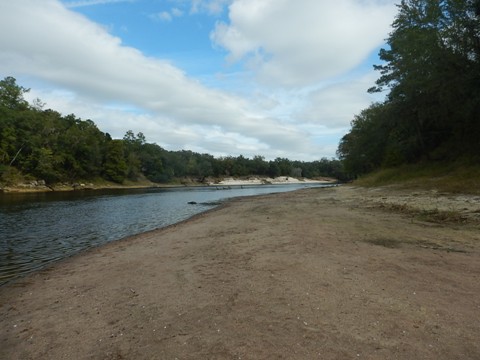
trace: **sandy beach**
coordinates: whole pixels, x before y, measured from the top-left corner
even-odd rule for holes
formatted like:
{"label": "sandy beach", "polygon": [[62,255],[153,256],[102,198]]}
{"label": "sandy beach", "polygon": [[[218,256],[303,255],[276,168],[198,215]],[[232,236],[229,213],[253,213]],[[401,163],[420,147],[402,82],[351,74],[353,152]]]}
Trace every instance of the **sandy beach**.
{"label": "sandy beach", "polygon": [[480,359],[480,197],[443,194],[426,191],[397,190],[389,188],[367,189],[343,186],[331,188],[316,188],[287,193],[238,199],[177,225],[118,241],[86,252],[0,288],[0,359],[433,359]]}
{"label": "sandy beach", "polygon": [[292,184],[322,184],[337,183],[336,179],[327,178],[315,179],[301,178],[301,179],[293,177],[282,176],[274,178],[264,177],[259,177],[253,176],[247,179],[225,178],[218,182],[209,183],[210,186],[216,186],[220,185],[227,186],[239,186],[271,184],[279,185]]}

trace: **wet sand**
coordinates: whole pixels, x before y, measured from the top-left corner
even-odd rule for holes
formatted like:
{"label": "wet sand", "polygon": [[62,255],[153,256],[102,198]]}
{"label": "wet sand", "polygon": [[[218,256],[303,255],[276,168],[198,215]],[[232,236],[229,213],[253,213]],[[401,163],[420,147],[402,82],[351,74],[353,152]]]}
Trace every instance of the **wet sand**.
{"label": "wet sand", "polygon": [[171,227],[115,242],[79,255],[0,288],[0,359],[433,359],[480,359],[480,353],[480,225],[480,199],[469,196],[462,197],[426,192],[395,191],[387,188],[370,190],[341,187],[324,189],[314,189],[234,200],[220,208]]}

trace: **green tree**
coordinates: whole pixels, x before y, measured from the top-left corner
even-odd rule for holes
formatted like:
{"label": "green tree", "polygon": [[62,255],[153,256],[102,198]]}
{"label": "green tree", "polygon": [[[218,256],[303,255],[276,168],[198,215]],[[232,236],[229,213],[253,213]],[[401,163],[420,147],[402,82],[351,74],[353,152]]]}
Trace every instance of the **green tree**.
{"label": "green tree", "polygon": [[16,78],[10,77],[5,77],[0,83],[0,164],[7,166],[12,166],[25,149],[26,140],[18,124],[23,114],[28,108],[28,104],[24,99],[24,94],[30,90],[16,84]]}
{"label": "green tree", "polygon": [[268,162],[266,162],[264,157],[260,155],[255,155],[252,161],[252,173],[258,175],[266,175],[269,167]]}
{"label": "green tree", "polygon": [[238,157],[233,160],[233,165],[231,171],[232,175],[242,177],[240,176],[245,176],[249,175],[249,161],[243,155],[239,155]]}
{"label": "green tree", "polygon": [[146,143],[142,146],[142,151],[140,155],[141,161],[142,171],[145,176],[150,180],[156,182],[163,182],[171,180],[171,175],[165,173],[162,158],[165,152],[159,145]]}
{"label": "green tree", "polygon": [[48,148],[36,148],[32,153],[29,158],[31,166],[30,172],[39,179],[43,179],[49,184],[57,182],[61,179],[61,174],[58,170],[61,166],[62,159],[54,154],[52,150]]}
{"label": "green tree", "polygon": [[388,39],[388,48],[381,50],[379,56],[385,63],[374,67],[381,75],[369,92],[389,91],[382,104],[375,104],[365,110],[352,121],[351,131],[343,137],[339,145],[338,154],[345,164],[345,169],[355,175],[367,172],[382,166],[393,166],[407,162],[455,159],[459,157],[476,157],[480,152],[480,79],[480,0],[404,0],[398,5],[399,11],[392,25],[393,30]]}
{"label": "green tree", "polygon": [[203,178],[206,177],[212,176],[214,173],[213,165],[214,159],[215,158],[211,155],[207,154],[201,154],[198,159],[198,166],[199,176]]}
{"label": "green tree", "polygon": [[30,89],[25,88],[16,84],[16,79],[13,77],[6,77],[0,81],[0,105],[9,109],[24,110],[28,108],[28,103],[24,99],[24,94],[30,91]]}
{"label": "green tree", "polygon": [[[393,31],[388,39],[389,49],[380,50],[380,58],[387,63],[375,67],[381,75],[372,91],[390,90],[386,100],[396,106],[392,107],[412,131],[408,135],[416,139],[408,141],[412,147],[411,152],[417,153],[417,158],[430,157],[433,151],[443,147],[446,152],[457,154],[464,151],[466,143],[471,145],[478,144],[477,138],[479,127],[478,115],[480,80],[479,53],[480,35],[480,19],[477,13],[478,1],[448,0],[444,1],[424,0],[403,0],[399,6],[399,12],[393,24]],[[476,151],[479,146],[474,146],[472,150]]]}
{"label": "green tree", "polygon": [[273,178],[277,177],[281,175],[281,170],[279,166],[278,162],[274,161],[270,161],[269,163],[269,167],[267,171],[268,176]]}
{"label": "green tree", "polygon": [[286,158],[279,158],[279,157],[274,160],[275,165],[276,164],[279,171],[279,175],[276,176],[290,176],[292,172],[292,164],[290,160]]}
{"label": "green tree", "polygon": [[112,140],[107,143],[107,149],[105,162],[104,167],[105,174],[108,179],[118,183],[122,183],[126,178],[128,172],[128,168],[127,164],[125,160],[125,153],[124,144],[122,140]]}
{"label": "green tree", "polygon": [[[396,125],[388,116],[388,106],[385,104],[377,103],[364,110],[358,115],[356,115],[351,123],[351,131],[341,139],[337,153],[339,157],[344,163],[345,169],[347,173],[354,177],[371,171],[381,166],[389,143],[391,144],[392,149],[401,149],[401,141],[393,137],[394,133],[390,132]],[[398,132],[400,128],[396,128]]]}

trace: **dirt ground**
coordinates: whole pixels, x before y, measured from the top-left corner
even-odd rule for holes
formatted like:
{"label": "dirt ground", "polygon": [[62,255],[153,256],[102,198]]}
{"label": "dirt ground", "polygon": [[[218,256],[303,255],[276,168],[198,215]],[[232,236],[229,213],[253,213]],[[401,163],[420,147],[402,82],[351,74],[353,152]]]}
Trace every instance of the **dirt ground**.
{"label": "dirt ground", "polygon": [[480,198],[384,188],[371,190],[351,187],[324,188],[235,200],[220,208],[175,226],[115,242],[87,252],[0,288],[0,359],[442,359],[480,359]]}

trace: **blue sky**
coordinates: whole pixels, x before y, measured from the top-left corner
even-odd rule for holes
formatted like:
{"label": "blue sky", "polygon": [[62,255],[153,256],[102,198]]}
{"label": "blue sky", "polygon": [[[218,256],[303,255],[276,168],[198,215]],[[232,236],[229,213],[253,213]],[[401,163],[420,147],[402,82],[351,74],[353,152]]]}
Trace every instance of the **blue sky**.
{"label": "blue sky", "polygon": [[334,156],[340,138],[348,131],[350,120],[377,98],[365,93],[378,76],[371,68],[378,61],[377,54],[389,32],[396,10],[393,0],[52,0],[16,0],[0,2],[0,77],[14,76],[20,85],[31,88],[28,99],[40,98],[48,108],[94,121],[102,130],[119,139],[129,130],[145,133],[147,140],[170,150],[186,149],[216,156],[262,155],[269,159],[280,157],[308,161]]}
{"label": "blue sky", "polygon": [[[84,15],[96,23],[104,25],[112,35],[121,38],[124,45],[134,47],[142,51],[145,55],[163,58],[187,58],[191,56],[208,56],[210,60],[216,60],[215,67],[224,61],[212,51],[212,46],[209,36],[217,20],[225,18],[226,11],[210,16],[204,13],[197,13],[191,14],[186,2],[176,4],[170,1],[153,1],[149,0],[123,1],[93,5],[88,2],[77,2],[65,0],[61,2],[71,9]],[[74,6],[74,4],[85,4],[82,6]]]}

